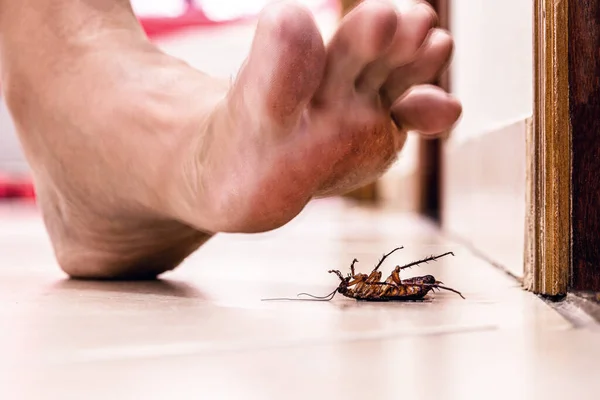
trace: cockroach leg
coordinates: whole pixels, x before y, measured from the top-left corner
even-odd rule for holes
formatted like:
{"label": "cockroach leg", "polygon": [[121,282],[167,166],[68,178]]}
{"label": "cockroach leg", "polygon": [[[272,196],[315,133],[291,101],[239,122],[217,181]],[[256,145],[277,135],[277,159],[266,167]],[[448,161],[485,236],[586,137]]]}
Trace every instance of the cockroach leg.
{"label": "cockroach leg", "polygon": [[440,289],[448,290],[457,294],[462,298],[465,299],[465,297],[458,291],[454,289],[444,286],[440,285],[436,283],[435,284],[417,283],[407,283],[404,285],[411,286],[429,287],[433,289],[432,290],[435,288],[439,290]]}
{"label": "cockroach leg", "polygon": [[399,271],[402,269],[397,267],[397,268],[394,269],[391,274],[390,277],[393,282],[398,285],[402,284],[399,273]]}
{"label": "cockroach leg", "polygon": [[402,281],[400,277],[400,271],[408,268],[412,268],[413,266],[418,265],[422,263],[426,263],[430,261],[434,261],[440,258],[449,255],[455,256],[453,252],[449,252],[436,256],[431,256],[424,259],[420,260],[407,264],[403,266],[396,266],[386,281],[390,281],[398,285],[403,284],[411,284],[410,282]]}
{"label": "cockroach leg", "polygon": [[342,273],[338,270],[330,270],[327,272],[332,273],[334,273],[339,277],[342,282],[343,282],[347,279],[343,277]]}
{"label": "cockroach leg", "polygon": [[350,268],[351,270],[351,276],[354,277],[355,275],[355,270],[354,266],[356,262],[357,262],[359,261],[355,258],[351,264]]}
{"label": "cockroach leg", "polygon": [[426,263],[430,261],[434,261],[445,256],[450,255],[454,256],[454,252],[449,252],[436,256],[432,256],[407,264],[403,266],[397,266],[396,269],[401,270],[406,269],[419,264]]}
{"label": "cockroach leg", "polygon": [[384,286],[393,287],[397,287],[398,285],[391,284],[386,282],[371,282],[373,283],[369,283],[369,285],[375,285]]}
{"label": "cockroach leg", "polygon": [[359,274],[361,273],[354,275],[354,279],[347,281],[346,286],[349,287],[353,286],[359,283],[368,283],[368,276],[364,274]]}
{"label": "cockroach leg", "polygon": [[388,253],[383,255],[382,259],[380,260],[374,269],[373,272],[378,270],[380,266],[381,266],[385,259],[393,253],[398,250],[403,249],[403,246],[394,249]]}
{"label": "cockroach leg", "polygon": [[372,271],[370,275],[367,277],[366,282],[369,283],[375,283],[380,281],[382,273],[379,271]]}
{"label": "cockroach leg", "polygon": [[449,291],[453,292],[457,294],[463,299],[465,299],[465,298],[462,294],[462,293],[456,290],[445,286],[439,285],[435,285],[435,288],[440,289],[448,290]]}

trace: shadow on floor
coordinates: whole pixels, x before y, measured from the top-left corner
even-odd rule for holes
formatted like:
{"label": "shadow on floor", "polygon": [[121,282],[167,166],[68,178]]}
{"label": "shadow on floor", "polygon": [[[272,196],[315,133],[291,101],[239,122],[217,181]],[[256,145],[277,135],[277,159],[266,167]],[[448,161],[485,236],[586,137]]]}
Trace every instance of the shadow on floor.
{"label": "shadow on floor", "polygon": [[195,287],[187,283],[178,281],[161,279],[142,281],[103,281],[81,280],[65,279],[58,282],[51,286],[53,290],[66,290],[87,291],[92,290],[104,292],[111,292],[137,294],[147,294],[173,297],[184,298],[193,298],[205,300],[208,299],[202,292]]}

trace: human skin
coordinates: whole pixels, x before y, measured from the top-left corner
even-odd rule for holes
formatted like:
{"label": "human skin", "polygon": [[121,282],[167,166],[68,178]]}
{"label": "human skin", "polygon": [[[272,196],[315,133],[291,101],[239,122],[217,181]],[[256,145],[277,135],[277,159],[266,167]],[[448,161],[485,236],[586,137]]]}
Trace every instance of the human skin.
{"label": "human skin", "polygon": [[385,1],[367,0],[344,17],[331,41],[325,45],[309,11],[289,0],[269,6],[261,13],[250,53],[234,83],[211,77],[160,51],[145,36],[127,0],[0,0],[0,53],[2,89],[35,181],[38,202],[59,266],[72,278],[111,279],[148,279],[172,269],[218,232],[256,233],[279,228],[294,218],[312,198],[339,195],[377,179],[395,160],[410,130],[430,138],[448,130],[462,114],[460,102],[437,87],[427,85],[446,67],[453,48],[451,35],[435,27],[435,13],[423,3],[401,14]]}

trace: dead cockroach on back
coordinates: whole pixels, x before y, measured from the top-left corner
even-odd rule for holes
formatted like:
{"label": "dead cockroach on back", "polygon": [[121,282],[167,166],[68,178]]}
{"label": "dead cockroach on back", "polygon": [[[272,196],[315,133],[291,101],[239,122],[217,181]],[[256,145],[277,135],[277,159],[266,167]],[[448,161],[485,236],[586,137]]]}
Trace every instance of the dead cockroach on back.
{"label": "dead cockroach on back", "polygon": [[[428,275],[401,280],[399,271],[449,255],[455,256],[451,251],[437,256],[432,256],[401,266],[396,266],[388,278],[382,282],[379,269],[385,259],[397,250],[404,249],[400,247],[385,254],[369,275],[355,272],[355,263],[359,261],[355,258],[350,267],[350,272],[345,278],[339,270],[330,270],[329,273],[335,273],[341,281],[338,287],[328,295],[320,297],[305,293],[299,293],[298,296],[305,295],[315,300],[326,301],[332,300],[336,293],[342,294],[343,296],[363,301],[394,301],[421,300],[431,291],[443,289],[456,293],[464,299],[461,293],[451,288],[443,286],[443,282],[437,281],[434,276]],[[306,299],[274,298],[262,300],[312,300]]]}

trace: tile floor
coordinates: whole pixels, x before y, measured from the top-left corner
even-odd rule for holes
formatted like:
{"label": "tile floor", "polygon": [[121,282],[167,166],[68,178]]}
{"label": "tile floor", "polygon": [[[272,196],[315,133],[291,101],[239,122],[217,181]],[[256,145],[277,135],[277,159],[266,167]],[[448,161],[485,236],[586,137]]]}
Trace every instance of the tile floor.
{"label": "tile floor", "polygon": [[[597,373],[600,356],[600,335],[593,324],[575,325],[538,298],[526,292],[507,275],[472,255],[467,249],[442,236],[435,227],[414,216],[350,206],[336,199],[312,203],[296,220],[280,230],[260,235],[224,235],[215,238],[162,281],[114,283],[68,281],[56,266],[41,221],[34,209],[23,206],[0,206],[0,399],[478,399],[594,399],[600,388]],[[332,268],[346,270],[354,257],[359,258],[358,270],[369,271],[383,253],[398,245],[405,246],[384,264],[384,273],[397,264],[452,250],[456,255],[411,270],[407,275],[430,273],[465,294],[466,301],[450,292],[437,293],[425,302],[395,303],[359,303],[338,295],[332,302],[262,302],[265,297],[293,296],[302,291],[325,295],[336,286],[336,278],[326,272]]]}

